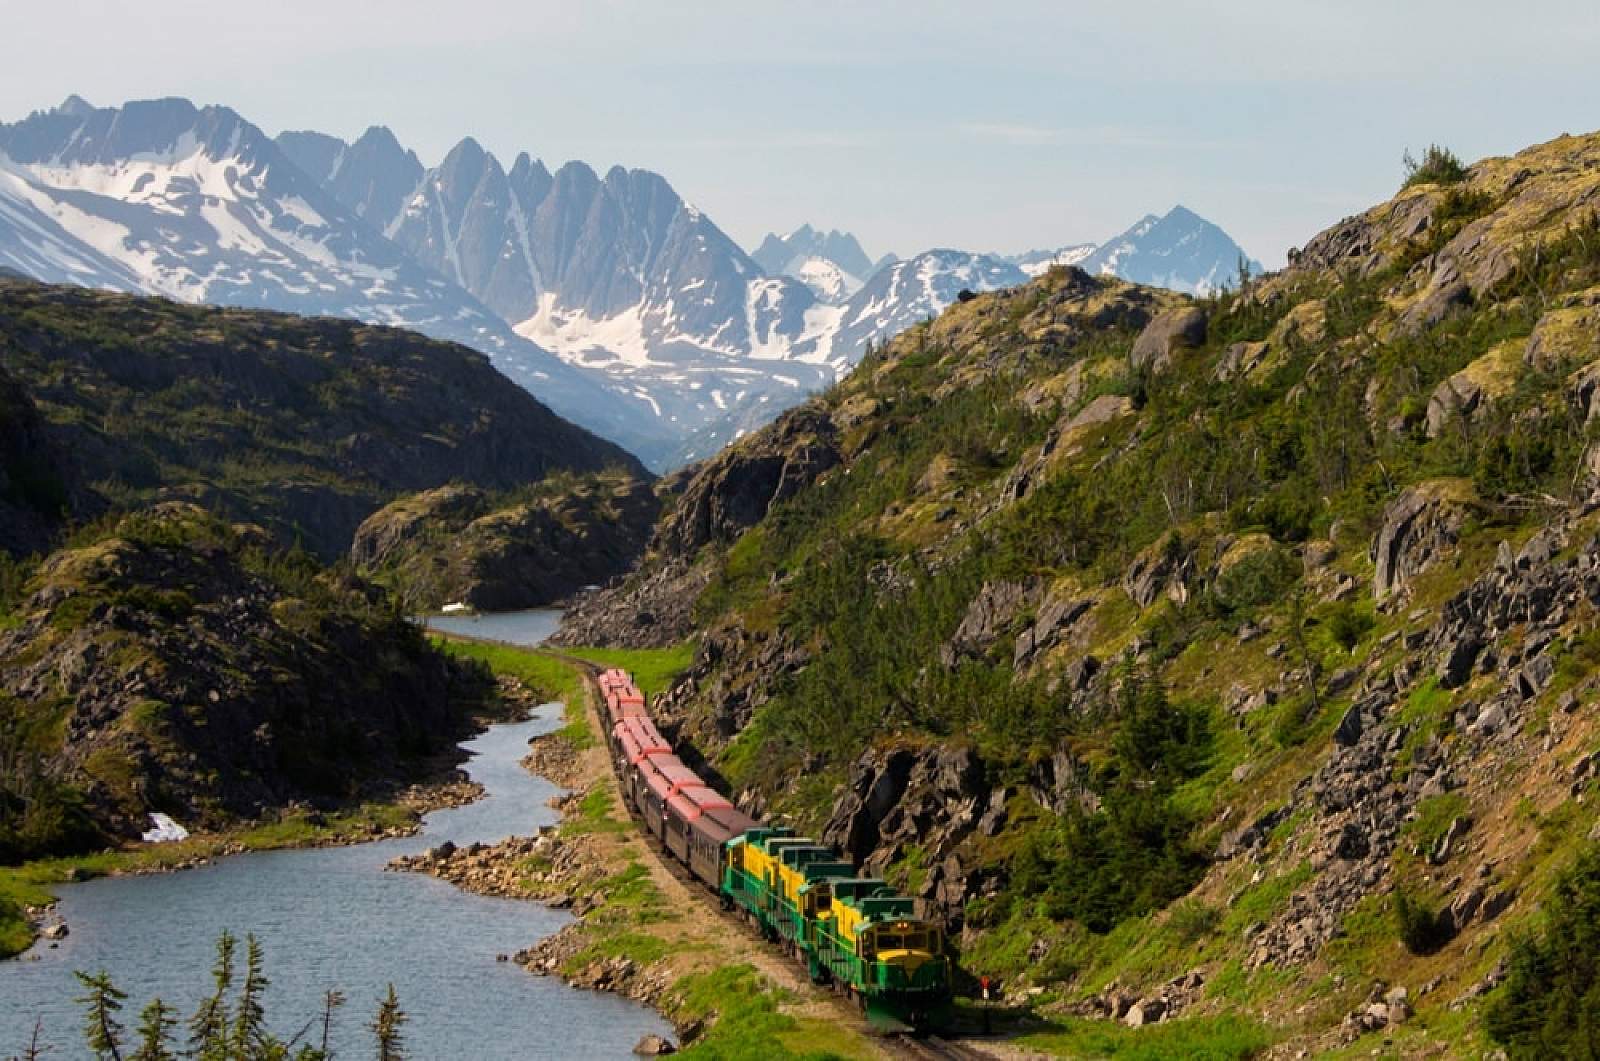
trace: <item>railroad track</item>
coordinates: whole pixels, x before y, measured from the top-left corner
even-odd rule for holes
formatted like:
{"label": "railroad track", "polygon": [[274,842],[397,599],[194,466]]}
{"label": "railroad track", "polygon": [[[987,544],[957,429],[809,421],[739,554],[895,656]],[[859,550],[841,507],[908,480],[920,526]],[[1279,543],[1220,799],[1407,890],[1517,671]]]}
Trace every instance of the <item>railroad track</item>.
{"label": "railroad track", "polygon": [[918,1058],[941,1059],[945,1061],[992,1061],[990,1055],[974,1048],[949,1041],[934,1035],[917,1036],[909,1033],[900,1033],[890,1037],[889,1041],[905,1056]]}
{"label": "railroad track", "polygon": [[[684,890],[726,922],[737,925],[754,940],[761,941],[760,933],[752,930],[747,921],[724,909],[719,898],[710,893],[685,865],[668,855],[664,845],[646,829],[636,811],[623,799],[623,810],[638,828],[637,832],[657,862],[674,879],[684,885]],[[882,1043],[903,1057],[941,1059],[945,1061],[994,1061],[990,1054],[931,1034],[918,1035],[908,1032],[894,1032],[883,1036]],[[555,650],[543,649],[546,653],[567,663],[582,673],[585,679],[585,713],[592,727],[600,725],[599,702],[593,683],[603,666]],[[502,643],[469,635],[444,635],[450,639],[491,643]],[[842,1007],[853,1017],[857,1016],[852,1007]],[[615,765],[612,761],[609,766],[616,782]]]}

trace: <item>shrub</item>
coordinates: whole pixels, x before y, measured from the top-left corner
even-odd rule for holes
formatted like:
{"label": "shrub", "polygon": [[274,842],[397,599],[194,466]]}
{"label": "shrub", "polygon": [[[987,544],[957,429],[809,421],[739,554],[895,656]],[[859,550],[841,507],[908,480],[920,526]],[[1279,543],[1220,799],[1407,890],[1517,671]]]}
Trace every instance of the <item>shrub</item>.
{"label": "shrub", "polygon": [[1347,652],[1352,650],[1375,625],[1375,618],[1369,611],[1356,607],[1351,601],[1342,601],[1335,605],[1326,621],[1326,628],[1331,638]]}
{"label": "shrub", "polygon": [[1411,953],[1421,955],[1431,954],[1448,942],[1455,932],[1447,910],[1436,909],[1424,901],[1413,897],[1403,889],[1397,889],[1394,895],[1393,909],[1400,939]]}
{"label": "shrub", "polygon": [[1403,163],[1407,176],[1402,187],[1410,187],[1421,184],[1452,184],[1462,181],[1467,175],[1467,168],[1454,153],[1441,145],[1431,144],[1425,151],[1420,161],[1414,158],[1408,150],[1403,154]]}
{"label": "shrub", "polygon": [[1546,914],[1543,928],[1512,943],[1505,985],[1484,1011],[1485,1030],[1515,1058],[1600,1057],[1600,846],[1590,846],[1558,881],[1544,907]]}

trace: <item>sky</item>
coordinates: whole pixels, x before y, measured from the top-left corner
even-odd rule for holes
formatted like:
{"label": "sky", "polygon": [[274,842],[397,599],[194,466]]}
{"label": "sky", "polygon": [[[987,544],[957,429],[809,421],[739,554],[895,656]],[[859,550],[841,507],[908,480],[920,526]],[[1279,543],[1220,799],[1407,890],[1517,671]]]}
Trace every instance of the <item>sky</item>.
{"label": "sky", "polygon": [[1270,267],[1327,225],[1392,195],[1402,178],[1401,155],[1439,141],[1469,160],[1600,127],[1600,4],[1593,0],[1335,0],[922,2],[717,0],[329,0],[228,4],[207,0],[5,0],[0,15],[0,120],[15,120],[76,93],[101,106],[170,94],[230,106],[270,133],[310,127],[352,139],[372,124],[386,124],[429,165],[469,134],[508,164],[523,150],[554,167],[570,159],[655,170],[745,247],[803,223],[855,232],[873,257],[943,247],[1010,252],[1106,239],[1142,216],[1181,203],[1216,222]]}

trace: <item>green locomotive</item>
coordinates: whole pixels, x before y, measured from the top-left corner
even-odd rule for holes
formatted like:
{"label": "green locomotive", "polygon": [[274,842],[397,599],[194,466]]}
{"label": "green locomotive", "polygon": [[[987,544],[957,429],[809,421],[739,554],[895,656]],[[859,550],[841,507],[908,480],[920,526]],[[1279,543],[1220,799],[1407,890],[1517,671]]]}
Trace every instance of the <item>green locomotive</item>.
{"label": "green locomotive", "polygon": [[914,899],[898,894],[883,880],[861,877],[831,849],[782,828],[757,826],[725,842],[721,891],[725,904],[744,910],[768,937],[805,962],[814,982],[830,984],[855,998],[870,1015],[896,1019],[914,1026],[926,1025],[950,1002],[951,976],[941,928],[915,916]]}
{"label": "green locomotive", "polygon": [[677,758],[651,722],[642,696],[626,673],[610,669],[599,676],[610,731],[608,738],[624,798],[637,813],[644,828],[693,874],[719,893],[726,908],[743,910],[764,935],[805,964],[812,979],[854,997],[870,1015],[919,1027],[931,1023],[951,999],[951,969],[941,928],[915,916],[913,899],[896,893],[883,879],[863,878],[835,850],[784,828],[764,825],[741,813]]}

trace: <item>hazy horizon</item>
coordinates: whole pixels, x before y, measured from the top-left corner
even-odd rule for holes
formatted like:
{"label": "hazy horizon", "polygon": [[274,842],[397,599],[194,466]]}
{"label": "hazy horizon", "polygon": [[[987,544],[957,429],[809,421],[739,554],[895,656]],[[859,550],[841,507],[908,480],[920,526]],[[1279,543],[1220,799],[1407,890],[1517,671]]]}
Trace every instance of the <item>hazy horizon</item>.
{"label": "hazy horizon", "polygon": [[1438,140],[1470,160],[1600,126],[1599,19],[1591,3],[1532,3],[1508,26],[1475,16],[1489,5],[1425,0],[1398,12],[1378,3],[1134,4],[1111,11],[1026,2],[980,12],[956,4],[814,4],[799,12],[774,4],[699,3],[692,12],[631,3],[562,4],[461,0],[443,22],[433,5],[396,0],[379,20],[353,0],[280,4],[268,14],[178,0],[158,19],[119,4],[70,0],[22,6],[0,42],[0,120],[14,121],[76,93],[100,107],[169,94],[232,107],[270,133],[311,128],[352,140],[370,125],[386,125],[430,166],[468,135],[508,164],[522,150],[554,167],[570,160],[656,170],[746,248],[803,224],[854,232],[872,257],[944,246],[1004,253],[1107,239],[1143,215],[1183,204],[1221,226],[1270,267],[1320,229],[1395,192],[1402,153]]}

